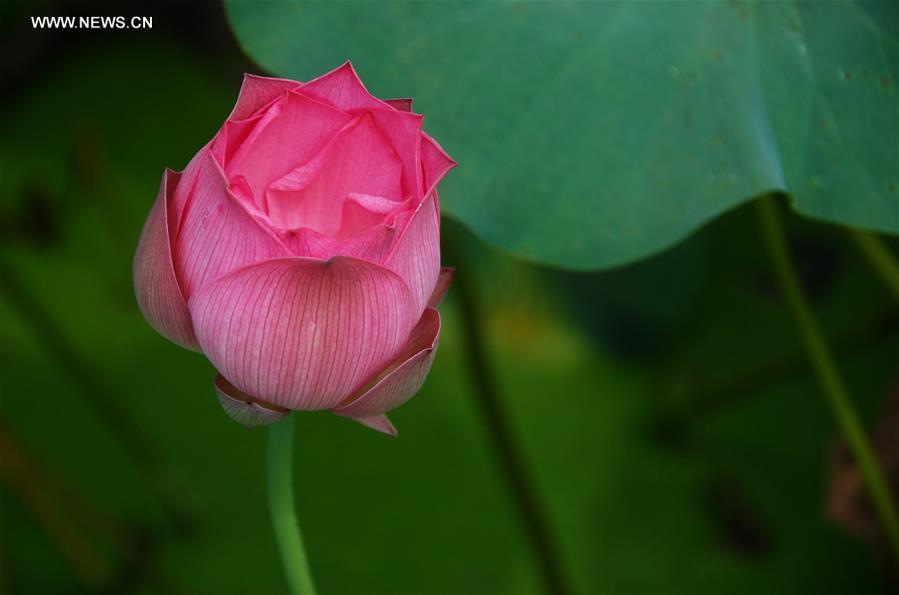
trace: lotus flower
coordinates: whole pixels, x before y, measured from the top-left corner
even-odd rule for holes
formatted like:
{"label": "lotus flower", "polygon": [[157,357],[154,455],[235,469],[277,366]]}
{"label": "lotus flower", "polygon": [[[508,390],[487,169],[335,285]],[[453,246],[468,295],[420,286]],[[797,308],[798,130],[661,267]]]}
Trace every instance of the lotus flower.
{"label": "lotus flower", "polygon": [[422,128],[423,116],[411,112],[411,100],[379,100],[368,92],[349,63],[308,83],[246,75],[233,111],[213,139],[197,153],[182,173],[165,170],[159,193],[143,229],[133,266],[136,299],[147,321],[161,334],[181,346],[202,352],[219,371],[214,387],[227,413],[247,426],[271,423],[291,410],[329,410],[386,433],[396,434],[385,413],[407,401],[420,389],[433,361],[440,330],[440,316],[436,307],[450,282],[451,270],[440,268],[438,182],[456,164]]}

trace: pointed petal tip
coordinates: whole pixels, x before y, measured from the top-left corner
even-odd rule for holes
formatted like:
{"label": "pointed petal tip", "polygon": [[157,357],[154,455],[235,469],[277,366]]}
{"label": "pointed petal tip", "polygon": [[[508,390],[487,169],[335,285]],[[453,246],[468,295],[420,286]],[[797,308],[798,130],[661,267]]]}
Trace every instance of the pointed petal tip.
{"label": "pointed petal tip", "polygon": [[436,190],[437,186],[447,173],[458,166],[458,162],[450,156],[434,138],[423,132],[422,135],[423,140],[422,145],[422,165],[425,176],[426,196]]}
{"label": "pointed petal tip", "polygon": [[340,110],[368,109],[390,109],[389,105],[376,97],[368,90],[351,61],[347,59],[342,65],[302,85],[303,92],[324,100]]}
{"label": "pointed petal tip", "polygon": [[351,418],[355,421],[371,429],[388,435],[394,437],[398,436],[398,432],[394,426],[386,415],[375,415],[377,416]]}
{"label": "pointed petal tip", "polygon": [[343,73],[350,73],[361,85],[362,82],[355,67],[350,59],[345,59],[340,65],[325,73],[311,80],[306,84],[324,80]]}
{"label": "pointed petal tip", "polygon": [[228,117],[228,121],[237,120],[242,120],[250,117],[282,93],[292,88],[300,86],[300,82],[289,79],[270,77],[249,73],[243,73],[240,90],[234,106]]}
{"label": "pointed petal tip", "polygon": [[349,71],[358,82],[364,87],[364,84],[360,77],[358,72],[351,60],[347,58],[337,70],[345,70]]}

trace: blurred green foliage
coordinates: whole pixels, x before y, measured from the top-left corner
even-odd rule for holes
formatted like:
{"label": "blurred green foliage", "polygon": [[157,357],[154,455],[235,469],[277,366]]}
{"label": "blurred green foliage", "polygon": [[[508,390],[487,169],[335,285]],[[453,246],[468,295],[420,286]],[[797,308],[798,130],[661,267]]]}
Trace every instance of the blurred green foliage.
{"label": "blurred green foliage", "polygon": [[[202,357],[167,343],[143,321],[130,291],[132,253],[165,164],[180,169],[225,118],[238,91],[240,62],[219,60],[167,38],[100,40],[75,47],[17,88],[0,116],[2,250],[0,321],[2,416],[0,586],[11,593],[162,593],[275,595],[285,589],[264,503],[264,431],[244,431],[221,413],[212,388],[213,369]],[[582,594],[886,593],[874,554],[825,517],[834,426],[803,358],[768,267],[751,209],[740,209],[651,261],[604,273],[574,274],[529,266],[490,249],[450,219],[444,232],[466,248],[467,276],[475,289],[490,360],[505,409],[549,519],[573,590]],[[326,413],[298,417],[296,486],[299,511],[315,576],[322,593],[535,593],[541,589],[534,561],[477,405],[467,363],[457,300],[452,291],[442,309],[446,325],[435,367],[420,395],[392,415],[401,435],[395,440]],[[807,288],[838,353],[854,397],[872,424],[896,381],[899,340],[894,304],[839,229],[790,219],[790,229]]]}

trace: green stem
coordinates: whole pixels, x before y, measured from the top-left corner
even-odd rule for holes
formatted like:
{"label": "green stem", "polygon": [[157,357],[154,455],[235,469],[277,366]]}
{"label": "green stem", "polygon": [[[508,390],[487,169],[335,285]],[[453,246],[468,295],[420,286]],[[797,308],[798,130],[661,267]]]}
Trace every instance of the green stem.
{"label": "green stem", "polygon": [[286,418],[269,426],[267,461],[269,501],[270,513],[288,584],[291,595],[315,595],[315,590],[301,537],[295,510],[295,502],[293,490],[293,469],[292,460],[294,429],[294,415],[290,414]]}
{"label": "green stem", "polygon": [[875,234],[858,229],[850,229],[849,233],[862,253],[867,259],[870,265],[892,292],[899,301],[899,265],[893,255],[882,240]]}
{"label": "green stem", "polygon": [[471,282],[476,267],[473,261],[466,257],[465,249],[460,245],[451,232],[445,236],[445,252],[450,262],[458,266],[454,279],[453,294],[458,301],[460,307],[462,339],[472,373],[477,401],[489,429],[488,434],[510,487],[535,555],[536,562],[547,593],[554,595],[565,595],[569,590],[558,548],[546,514],[538,498],[537,491],[506,415],[495,379],[489,364],[489,359],[483,335],[484,324],[477,306],[477,297]]}
{"label": "green stem", "polygon": [[777,206],[772,197],[768,196],[759,199],[759,211],[765,239],[773,265],[808,354],[833,413],[847,443],[857,462],[883,526],[893,547],[897,563],[899,563],[899,518],[888,485],[858,416],[854,409],[827,343],[812,313],[798,279],[791,260]]}

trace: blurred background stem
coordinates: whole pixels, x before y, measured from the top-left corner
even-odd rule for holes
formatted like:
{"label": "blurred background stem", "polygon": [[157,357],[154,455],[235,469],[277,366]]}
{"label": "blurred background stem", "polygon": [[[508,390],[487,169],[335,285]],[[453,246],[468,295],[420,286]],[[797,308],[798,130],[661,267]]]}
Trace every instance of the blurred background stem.
{"label": "blurred background stem", "polygon": [[493,375],[490,369],[482,332],[485,326],[478,310],[475,292],[472,281],[477,265],[467,260],[464,248],[457,245],[456,234],[448,229],[444,236],[444,253],[447,263],[455,267],[453,293],[458,303],[466,355],[477,395],[476,400],[488,428],[488,435],[504,472],[539,566],[541,577],[547,592],[553,595],[561,595],[569,592],[558,555],[558,551],[544,512],[539,504],[534,486],[513,436],[501,404]]}
{"label": "blurred background stem", "polygon": [[[671,374],[659,389],[660,394],[664,395],[662,425],[666,433],[683,433],[696,426],[699,421],[731,409],[772,386],[807,373],[808,358],[801,348],[786,355],[778,355],[738,373],[719,378],[707,378],[700,375],[687,377],[685,382],[680,371]],[[844,328],[833,334],[830,344],[833,352],[842,359],[847,358],[869,357],[872,352],[881,348],[899,329],[899,310],[891,304],[888,308],[875,312],[857,326]]]}
{"label": "blurred background stem", "polygon": [[884,528],[892,545],[897,563],[899,563],[899,517],[886,480],[856,411],[852,404],[829,347],[811,311],[791,260],[787,243],[775,198],[769,195],[759,199],[759,213],[765,242],[776,273],[806,350],[838,424],[853,455],[857,460],[861,473]]}
{"label": "blurred background stem", "polygon": [[46,474],[25,450],[4,424],[0,423],[0,479],[7,484],[44,528],[72,568],[74,574],[86,589],[95,591],[100,588],[110,572],[106,561],[95,545],[75,524],[73,519],[76,515],[83,522],[87,516],[80,506],[81,502],[67,494],[63,495],[51,484]]}
{"label": "blurred background stem", "polygon": [[189,535],[198,523],[197,513],[180,481],[162,460],[143,426],[123,404],[117,388],[109,384],[103,374],[95,370],[94,364],[85,357],[77,346],[66,334],[51,309],[45,306],[37,291],[33,290],[17,269],[0,256],[0,279],[7,304],[15,309],[55,365],[55,371],[67,379],[72,388],[67,394],[80,398],[122,448],[127,452],[151,481],[169,517],[181,535]]}
{"label": "blurred background stem", "polygon": [[295,509],[295,501],[293,489],[293,461],[294,415],[290,414],[282,420],[271,425],[268,430],[267,475],[270,512],[277,544],[280,552],[289,589],[290,595],[314,595],[315,590],[305,551],[303,545]]}
{"label": "blurred background stem", "polygon": [[874,270],[891,291],[894,297],[899,301],[899,265],[881,238],[872,233],[858,229],[850,228],[849,233],[863,255]]}
{"label": "blurred background stem", "polygon": [[5,258],[0,258],[0,272],[5,298],[12,307],[16,309],[39,343],[52,359],[60,372],[67,377],[73,388],[70,394],[81,398],[119,443],[150,476],[156,476],[161,465],[154,446],[142,427],[122,405],[115,388],[107,385],[102,374],[95,373],[92,365],[71,342],[55,319],[49,308],[45,308],[37,292],[32,290],[16,269],[7,263]]}

